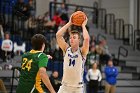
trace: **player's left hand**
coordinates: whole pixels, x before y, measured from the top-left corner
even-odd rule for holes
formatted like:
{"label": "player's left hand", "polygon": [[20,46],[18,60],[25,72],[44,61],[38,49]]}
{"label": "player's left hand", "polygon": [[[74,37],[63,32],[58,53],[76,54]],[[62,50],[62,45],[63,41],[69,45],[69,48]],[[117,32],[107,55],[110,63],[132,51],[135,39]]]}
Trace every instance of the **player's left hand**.
{"label": "player's left hand", "polygon": [[48,59],[52,59],[53,57],[51,55],[47,55]]}

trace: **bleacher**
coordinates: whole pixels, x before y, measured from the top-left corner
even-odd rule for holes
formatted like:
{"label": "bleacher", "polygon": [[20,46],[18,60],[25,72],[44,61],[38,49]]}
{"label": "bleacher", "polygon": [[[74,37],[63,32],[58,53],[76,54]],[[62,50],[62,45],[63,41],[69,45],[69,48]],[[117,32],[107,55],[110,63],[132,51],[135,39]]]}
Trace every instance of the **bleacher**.
{"label": "bleacher", "polygon": [[[115,19],[115,15],[113,13],[109,14],[108,14],[106,9],[96,7],[99,5],[98,4],[97,1],[94,7],[76,5],[70,4],[66,4],[69,8],[69,12],[67,13],[71,14],[77,6],[81,7],[86,13],[89,19],[88,25],[89,27],[89,31],[90,35],[94,34],[98,39],[102,38],[106,38],[110,53],[114,56],[117,62],[116,66],[119,70],[119,74],[117,78],[117,88],[116,93],[139,93],[140,89],[140,50],[138,46],[138,42],[135,41],[139,38],[140,38],[139,34],[137,34],[139,30],[137,29],[133,29],[133,26],[130,24],[124,24],[124,20],[122,19]],[[17,55],[7,63],[2,61],[1,59],[0,64],[0,66],[3,67],[7,64],[11,64],[14,68],[10,70],[0,70],[0,79],[2,79],[3,80],[5,85],[8,92],[13,93],[14,93],[18,83],[18,77],[19,77],[18,73],[14,70],[19,68],[16,67],[20,67],[21,63],[21,56]],[[12,23],[12,28],[9,29],[12,31],[11,35],[13,42],[17,42],[21,40],[26,43],[26,51],[30,50],[31,48],[30,39],[26,38],[26,34],[22,33],[22,35],[17,34],[16,36],[13,32],[15,31],[19,31],[19,29],[24,28],[19,25],[18,24],[19,27],[14,28]],[[12,19],[12,15],[10,14],[8,15],[9,21],[7,21],[6,17],[7,15],[7,10],[5,10],[5,6],[3,5],[13,2],[16,2],[16,0],[1,0],[0,3],[0,9],[1,17],[4,18],[4,27],[6,27],[6,22],[12,22],[13,24],[13,20],[17,20],[16,19]],[[52,71],[57,70],[60,74],[60,79],[62,76],[63,63],[61,62],[57,62],[53,63],[51,59],[48,65],[48,72],[50,76],[51,72]],[[103,78],[103,79],[100,85],[101,89],[100,88],[99,93],[104,93],[105,78],[104,71],[104,65],[101,65],[101,70]],[[55,7],[53,2],[50,2],[50,18],[53,16]],[[50,39],[50,40],[55,36],[54,32],[53,35],[51,32]],[[131,31],[132,35],[128,35],[129,31]],[[12,4],[8,9],[12,7],[14,6]],[[59,5],[62,3],[54,3]],[[7,31],[7,28],[3,29]],[[46,28],[40,28],[44,30]],[[91,20],[97,20],[95,21],[91,22],[93,21]],[[134,36],[134,38],[130,37]],[[48,54],[48,50],[46,50],[47,52]],[[8,2],[9,1],[10,1],[12,2]],[[98,15],[97,13],[98,10]]]}

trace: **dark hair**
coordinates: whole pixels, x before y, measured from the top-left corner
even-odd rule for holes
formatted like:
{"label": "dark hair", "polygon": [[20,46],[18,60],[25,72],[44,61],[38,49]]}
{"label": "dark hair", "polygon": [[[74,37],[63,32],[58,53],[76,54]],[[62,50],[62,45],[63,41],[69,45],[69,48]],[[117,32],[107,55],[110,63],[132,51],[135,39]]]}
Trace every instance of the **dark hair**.
{"label": "dark hair", "polygon": [[46,44],[46,41],[45,36],[44,36],[41,34],[36,34],[32,37],[31,41],[32,47],[34,50],[40,50],[41,49],[43,44]]}
{"label": "dark hair", "polygon": [[76,30],[72,30],[74,31],[70,31],[70,34],[74,34],[72,35],[77,34],[79,39],[82,38],[80,36],[80,32]]}

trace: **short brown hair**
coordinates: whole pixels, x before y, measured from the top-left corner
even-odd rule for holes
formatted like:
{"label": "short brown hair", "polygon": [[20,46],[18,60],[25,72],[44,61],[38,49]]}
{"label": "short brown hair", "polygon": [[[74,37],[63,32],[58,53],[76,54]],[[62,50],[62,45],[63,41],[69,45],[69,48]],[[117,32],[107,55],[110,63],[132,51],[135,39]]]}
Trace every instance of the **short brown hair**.
{"label": "short brown hair", "polygon": [[32,47],[34,50],[40,50],[41,49],[43,44],[46,44],[46,39],[44,35],[40,34],[36,34],[32,37],[31,41]]}
{"label": "short brown hair", "polygon": [[70,30],[70,34],[74,34],[72,35],[77,34],[79,39],[81,38],[80,33],[79,31],[75,30],[71,31]]}

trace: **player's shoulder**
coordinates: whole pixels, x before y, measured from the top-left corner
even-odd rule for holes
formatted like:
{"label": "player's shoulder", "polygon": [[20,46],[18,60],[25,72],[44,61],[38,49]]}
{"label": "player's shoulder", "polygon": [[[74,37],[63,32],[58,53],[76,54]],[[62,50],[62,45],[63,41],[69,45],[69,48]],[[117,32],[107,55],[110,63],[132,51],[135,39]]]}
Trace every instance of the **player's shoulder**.
{"label": "player's shoulder", "polygon": [[71,52],[71,47],[67,47],[65,51],[65,54],[67,52]]}
{"label": "player's shoulder", "polygon": [[22,57],[30,55],[29,54],[29,52],[25,52],[22,56]]}
{"label": "player's shoulder", "polygon": [[46,57],[44,58],[48,58],[48,57],[45,53],[41,52],[39,53],[38,54],[38,58],[41,58],[39,59]]}

